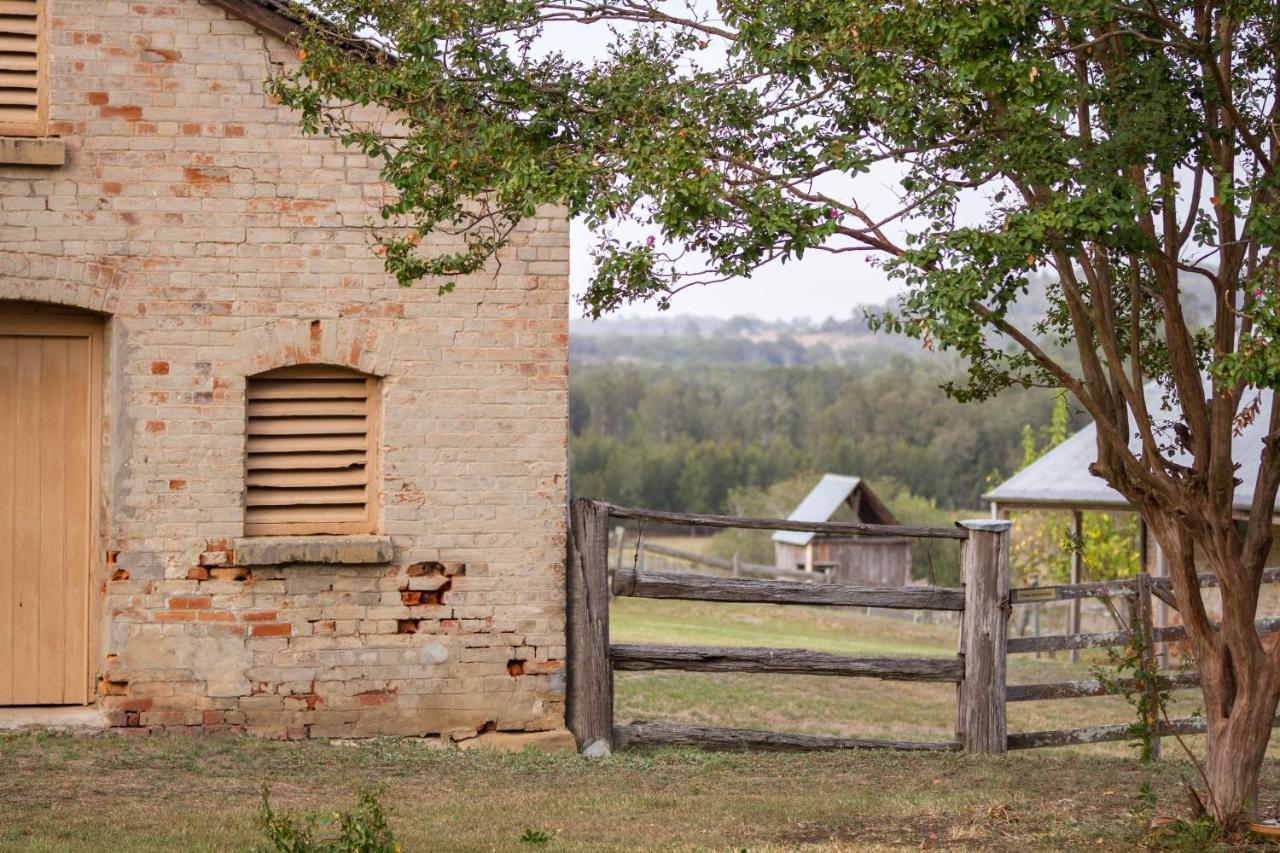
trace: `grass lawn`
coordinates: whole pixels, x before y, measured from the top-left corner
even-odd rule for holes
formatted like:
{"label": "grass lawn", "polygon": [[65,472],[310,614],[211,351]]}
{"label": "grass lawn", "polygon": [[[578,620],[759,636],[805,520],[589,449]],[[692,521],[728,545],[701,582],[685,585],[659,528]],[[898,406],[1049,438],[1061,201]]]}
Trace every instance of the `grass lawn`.
{"label": "grass lawn", "polygon": [[[76,738],[31,734],[0,738],[0,850],[249,850],[266,839],[255,823],[260,785],[269,784],[275,808],[329,813],[352,806],[359,788],[377,789],[405,850],[790,850],[976,848],[1004,850],[1134,849],[1152,812],[1137,814],[1139,785],[1147,781],[1158,795],[1157,813],[1179,815],[1185,810],[1177,779],[1196,775],[1168,741],[1165,762],[1144,769],[1124,743],[1027,752],[1001,757],[873,751],[813,754],[712,754],[689,750],[635,750],[597,761],[574,755],[443,750],[416,739],[286,743],[243,738]],[[954,686],[825,677],[656,672],[616,674],[616,718],[661,719],[824,734],[929,740],[952,738]],[[850,654],[955,655],[956,627],[914,623],[845,609],[716,604],[623,598],[612,602],[611,630],[614,641],[791,647]],[[1021,731],[1130,721],[1134,712],[1118,697],[1010,705],[1010,730]],[[1088,665],[1019,655],[1011,662],[1011,682],[1058,681],[1089,677]],[[1263,802],[1280,790],[1280,762],[1269,761],[1264,769]],[[545,844],[520,841],[525,829],[547,834]],[[1194,707],[1195,692],[1181,694],[1179,715]]]}
{"label": "grass lawn", "polygon": [[[269,783],[276,809],[331,811],[351,805],[360,786],[377,788],[404,850],[729,850],[982,848],[1002,850],[1133,849],[1143,833],[1134,813],[1138,785],[1148,780],[1158,792],[1161,810],[1181,811],[1175,765],[1148,770],[1129,760],[1077,752],[1026,753],[1000,757],[870,751],[818,754],[715,754],[672,750],[628,752],[598,761],[571,755],[513,754],[435,749],[419,741],[384,739],[345,745],[316,741],[292,743],[240,738],[80,739],[42,734],[0,737],[0,850],[88,851],[111,850],[248,850],[265,839],[255,822],[259,785]],[[525,829],[541,830],[551,838],[544,846],[520,843]],[[1264,789],[1276,790],[1279,766],[1269,763]]]}

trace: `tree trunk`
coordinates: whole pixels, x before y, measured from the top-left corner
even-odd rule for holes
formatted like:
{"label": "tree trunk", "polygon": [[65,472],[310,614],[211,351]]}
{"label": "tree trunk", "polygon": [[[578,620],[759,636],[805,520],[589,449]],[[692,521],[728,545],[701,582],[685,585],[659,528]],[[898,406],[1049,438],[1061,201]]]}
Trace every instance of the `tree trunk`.
{"label": "tree trunk", "polygon": [[[1258,805],[1258,774],[1268,745],[1278,697],[1273,688],[1265,694],[1251,697],[1238,696],[1231,709],[1231,717],[1209,721],[1205,768],[1210,792],[1206,806],[1219,826],[1231,827],[1243,820],[1256,820]],[[1206,691],[1206,708],[1212,700]]]}
{"label": "tree trunk", "polygon": [[[1201,679],[1207,728],[1207,741],[1204,769],[1208,790],[1204,804],[1220,827],[1227,828],[1256,817],[1258,805],[1258,774],[1269,743],[1272,724],[1280,698],[1280,674],[1274,656],[1262,644],[1254,628],[1261,566],[1244,566],[1240,561],[1238,544],[1217,532],[1230,530],[1230,521],[1220,525],[1189,515],[1176,519],[1154,513],[1146,519],[1168,557],[1173,587]],[[1218,577],[1222,606],[1221,621],[1217,624],[1206,610],[1197,578],[1197,568],[1207,568]],[[1196,566],[1197,551],[1206,565]]]}

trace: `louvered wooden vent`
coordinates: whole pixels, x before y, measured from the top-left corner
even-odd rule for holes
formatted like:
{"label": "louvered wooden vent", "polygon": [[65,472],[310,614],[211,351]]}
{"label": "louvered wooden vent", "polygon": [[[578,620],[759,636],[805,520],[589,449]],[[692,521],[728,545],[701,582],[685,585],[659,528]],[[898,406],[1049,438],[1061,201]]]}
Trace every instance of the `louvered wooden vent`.
{"label": "louvered wooden vent", "polygon": [[264,373],[247,379],[247,453],[245,535],[374,533],[377,388],[376,379],[346,369],[315,366],[294,366]]}
{"label": "louvered wooden vent", "polygon": [[46,0],[0,0],[0,134],[23,135],[38,135],[44,132],[45,117],[44,18]]}

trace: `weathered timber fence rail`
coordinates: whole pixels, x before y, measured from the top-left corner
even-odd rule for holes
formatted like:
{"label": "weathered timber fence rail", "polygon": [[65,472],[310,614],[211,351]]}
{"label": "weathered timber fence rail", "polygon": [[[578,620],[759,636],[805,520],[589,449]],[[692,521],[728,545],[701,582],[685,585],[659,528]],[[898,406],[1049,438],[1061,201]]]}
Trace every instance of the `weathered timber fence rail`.
{"label": "weathered timber fence rail", "polygon": [[[1128,626],[1125,630],[1008,639],[1007,653],[1049,652],[1100,647],[1134,646],[1139,629],[1149,642],[1141,644],[1146,669],[1159,672],[1162,685],[1173,690],[1199,687],[1200,681],[1196,672],[1159,670],[1158,646],[1187,639],[1183,625],[1154,626],[1153,621],[1154,599],[1158,599],[1176,609],[1169,578],[1156,578],[1143,573],[1131,579],[1011,590],[1009,600],[1013,606],[1093,597],[1122,598],[1128,602]],[[1058,730],[1012,733],[1008,734],[1008,749],[1018,749],[1082,744],[1133,739],[1131,723]],[[1134,682],[1122,680],[1112,684],[1091,679],[1047,684],[1010,685],[1006,687],[1006,702],[1057,700],[1115,695],[1120,690],[1133,688]],[[1206,730],[1203,718],[1193,717],[1160,722],[1157,731],[1165,735],[1202,733]],[[1260,634],[1280,632],[1280,617],[1257,619],[1254,626]],[[1280,583],[1280,567],[1263,572],[1263,583]],[[1215,587],[1218,582],[1215,575],[1203,574],[1198,577],[1201,587]],[[1159,754],[1160,738],[1155,738],[1154,749]],[[1279,716],[1273,725],[1280,725]]]}
{"label": "weathered timber fence rail", "polygon": [[643,566],[645,562],[644,557],[649,553],[698,566],[730,572],[734,576],[750,576],[768,579],[783,579],[806,582],[827,582],[827,572],[809,572],[751,563],[738,560],[728,560],[694,553],[666,546],[641,541],[637,547],[639,564]]}
{"label": "weathered timber fence rail", "polygon": [[[675,513],[626,508],[580,498],[571,504],[568,573],[568,724],[582,751],[594,755],[628,745],[684,744],[713,749],[833,749],[878,748],[1004,752],[1007,742],[1005,706],[1005,653],[1008,606],[1008,522],[982,519],[947,528],[809,522]],[[915,587],[887,588],[661,572],[623,566],[613,572],[613,595],[704,601],[943,610],[963,613],[959,654],[948,658],[848,656],[793,649],[695,647],[609,643],[608,533],[610,518],[645,520],[676,525],[959,540],[962,551],[963,588]],[[613,710],[613,672],[660,669],[711,672],[791,673],[957,683],[957,722],[955,739],[943,743],[814,736],[664,722],[640,722],[615,726]]]}

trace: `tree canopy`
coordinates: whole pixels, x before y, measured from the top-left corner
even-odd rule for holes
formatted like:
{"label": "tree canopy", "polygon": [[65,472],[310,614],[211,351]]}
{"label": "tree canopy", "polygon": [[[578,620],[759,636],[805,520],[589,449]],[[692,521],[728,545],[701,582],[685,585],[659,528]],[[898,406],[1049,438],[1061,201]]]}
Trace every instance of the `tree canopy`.
{"label": "tree canopy", "polygon": [[[1280,481],[1280,394],[1264,413],[1255,388],[1280,386],[1280,299],[1274,250],[1279,232],[1276,60],[1280,14],[1278,0],[902,0],[725,0],[686,4],[667,0],[312,0],[321,17],[303,39],[301,67],[276,76],[271,91],[300,112],[304,129],[327,132],[379,159],[396,197],[383,211],[392,229],[380,232],[389,269],[405,284],[429,278],[446,289],[455,275],[481,270],[538,204],[563,204],[595,231],[595,270],[583,304],[594,315],[640,298],[665,302],[685,286],[746,276],[764,264],[821,251],[874,259],[907,286],[903,305],[879,323],[965,356],[969,373],[947,390],[964,400],[982,400],[1014,384],[1066,389],[1098,424],[1095,472],[1139,509],[1165,553],[1207,701],[1209,808],[1225,823],[1255,808],[1257,775],[1280,694],[1280,651],[1264,649],[1253,623]],[[1253,502],[1241,527],[1231,510],[1236,478],[1231,442],[1243,424],[1258,417],[1267,424]],[[1048,310],[1029,327],[1010,318],[1035,273],[1052,273]],[[1198,588],[1198,554],[1220,578],[1222,625],[1210,618]],[[1213,320],[1200,329],[1188,321],[1185,299],[1192,280],[1212,292]],[[1142,388],[1154,380],[1181,406],[1178,422],[1148,410]],[[460,247],[432,255],[419,238],[429,230],[456,232]],[[399,122],[393,130],[363,123],[351,106],[390,109]],[[594,38],[599,49],[577,59],[566,48]],[[1074,366],[1055,356],[1046,342],[1075,350]],[[381,50],[350,53],[355,36],[375,42]],[[888,178],[895,184],[891,195],[870,189]]]}

